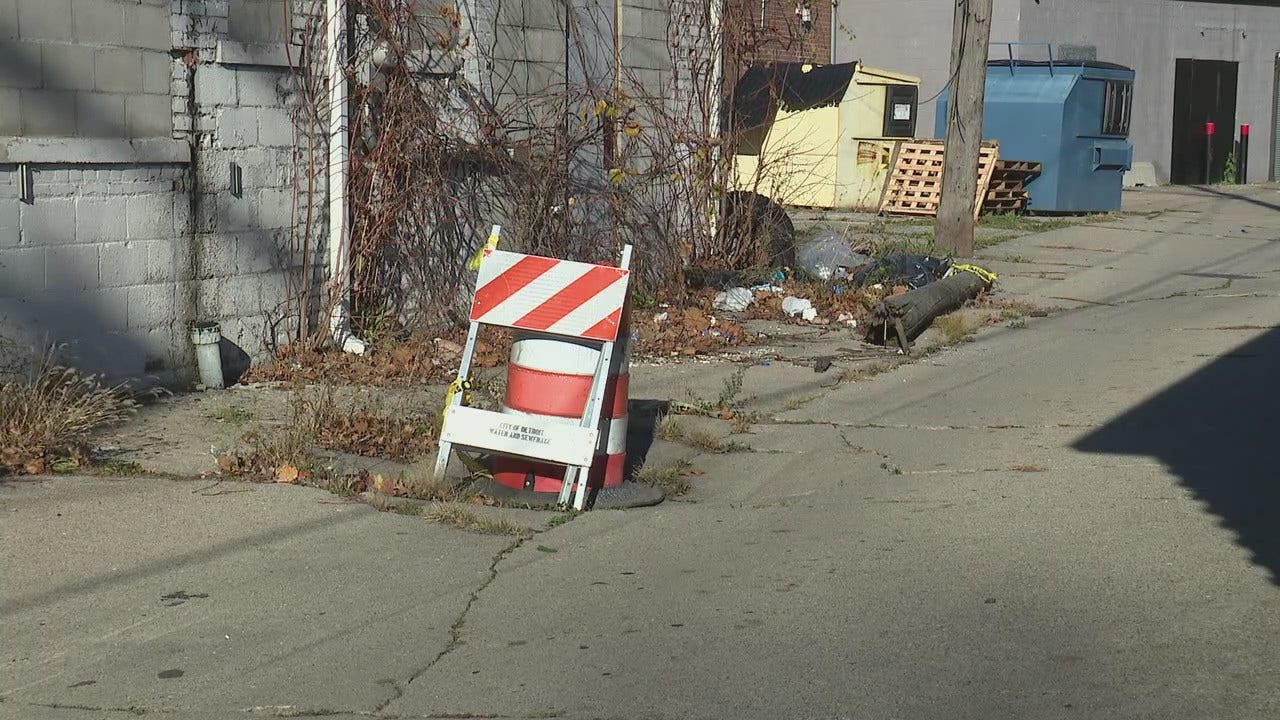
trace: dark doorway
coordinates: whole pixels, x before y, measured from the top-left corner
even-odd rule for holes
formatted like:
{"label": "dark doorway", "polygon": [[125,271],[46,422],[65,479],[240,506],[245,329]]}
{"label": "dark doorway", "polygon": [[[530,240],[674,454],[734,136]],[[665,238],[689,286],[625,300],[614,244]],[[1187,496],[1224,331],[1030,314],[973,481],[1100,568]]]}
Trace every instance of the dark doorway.
{"label": "dark doorway", "polygon": [[1234,149],[1238,67],[1237,62],[1188,59],[1181,58],[1176,61],[1172,151],[1170,169],[1171,182],[1175,184],[1197,184],[1205,182],[1206,147],[1205,124],[1212,122],[1216,125],[1213,148],[1213,158],[1208,177],[1214,183],[1222,178],[1228,157]]}

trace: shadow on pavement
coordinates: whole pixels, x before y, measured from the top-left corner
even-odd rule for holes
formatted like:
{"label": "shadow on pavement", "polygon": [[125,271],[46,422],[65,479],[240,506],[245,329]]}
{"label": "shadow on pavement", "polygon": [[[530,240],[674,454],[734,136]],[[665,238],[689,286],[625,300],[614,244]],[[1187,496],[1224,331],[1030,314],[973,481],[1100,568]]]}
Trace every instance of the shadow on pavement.
{"label": "shadow on pavement", "polygon": [[0,617],[39,607],[47,603],[75,596],[91,595],[104,589],[196,566],[243,552],[313,533],[329,530],[340,525],[367,517],[359,512],[348,512],[337,515],[327,515],[285,526],[280,526],[217,543],[198,549],[157,557],[130,568],[91,575],[52,587],[13,597],[0,603]]}
{"label": "shadow on pavement", "polygon": [[1234,192],[1229,190],[1219,189],[1212,186],[1198,185],[1193,186],[1187,186],[1202,194],[1239,201],[1270,209],[1280,211],[1280,204],[1265,201],[1242,193],[1238,191]]}
{"label": "shadow on pavement", "polygon": [[1123,414],[1099,430],[1078,441],[1073,448],[1086,453],[1149,456],[1165,463],[1220,521],[1235,533],[1237,542],[1251,552],[1253,562],[1269,570],[1273,584],[1280,584],[1280,457],[1275,451],[1280,420],[1280,330],[1273,330],[1221,356],[1211,364]]}

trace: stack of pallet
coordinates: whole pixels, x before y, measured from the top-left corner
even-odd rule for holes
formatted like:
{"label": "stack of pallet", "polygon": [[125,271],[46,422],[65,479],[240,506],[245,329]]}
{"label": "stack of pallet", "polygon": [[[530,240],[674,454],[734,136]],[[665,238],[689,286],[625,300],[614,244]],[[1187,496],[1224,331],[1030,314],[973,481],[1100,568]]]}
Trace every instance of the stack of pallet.
{"label": "stack of pallet", "polygon": [[1025,211],[1030,198],[1025,186],[1042,173],[1042,163],[1027,161],[999,160],[994,169],[982,207],[982,213],[1020,213]]}
{"label": "stack of pallet", "polygon": [[[880,208],[880,213],[923,216],[936,216],[941,196],[945,143],[935,140],[914,140],[901,142],[897,149],[892,171],[887,181]],[[1018,161],[1000,161],[998,143],[984,143],[979,159],[975,216],[983,212],[1020,212],[1025,210],[1029,196],[1024,186],[1040,174],[1041,163]]]}

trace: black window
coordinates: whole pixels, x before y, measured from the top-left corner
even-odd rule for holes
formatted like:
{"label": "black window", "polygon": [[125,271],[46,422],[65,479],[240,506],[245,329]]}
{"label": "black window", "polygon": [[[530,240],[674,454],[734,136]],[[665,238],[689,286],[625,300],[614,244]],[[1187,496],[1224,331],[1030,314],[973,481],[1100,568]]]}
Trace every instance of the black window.
{"label": "black window", "polygon": [[1102,134],[1106,135],[1127,136],[1129,132],[1133,100],[1133,83],[1128,81],[1107,81],[1105,85],[1102,124]]}
{"label": "black window", "polygon": [[918,87],[910,85],[891,85],[887,87],[884,129],[883,133],[884,137],[913,137],[916,130],[916,117],[918,106]]}

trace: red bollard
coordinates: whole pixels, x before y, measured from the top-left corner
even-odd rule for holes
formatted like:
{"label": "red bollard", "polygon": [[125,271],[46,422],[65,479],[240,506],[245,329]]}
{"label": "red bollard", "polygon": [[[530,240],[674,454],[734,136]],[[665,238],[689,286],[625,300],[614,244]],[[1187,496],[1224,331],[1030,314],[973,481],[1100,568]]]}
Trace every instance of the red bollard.
{"label": "red bollard", "polygon": [[1240,128],[1240,134],[1239,147],[1236,164],[1237,168],[1237,175],[1236,180],[1238,184],[1246,184],[1248,180],[1247,170],[1248,166],[1248,153],[1250,130],[1250,124],[1242,124]]}
{"label": "red bollard", "polygon": [[1214,137],[1216,133],[1216,124],[1213,122],[1205,122],[1205,134],[1206,138],[1205,149],[1204,184],[1212,184],[1213,148]]}

